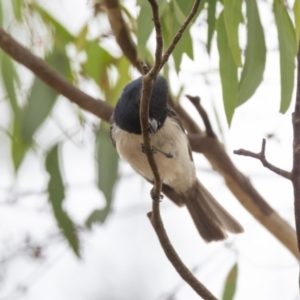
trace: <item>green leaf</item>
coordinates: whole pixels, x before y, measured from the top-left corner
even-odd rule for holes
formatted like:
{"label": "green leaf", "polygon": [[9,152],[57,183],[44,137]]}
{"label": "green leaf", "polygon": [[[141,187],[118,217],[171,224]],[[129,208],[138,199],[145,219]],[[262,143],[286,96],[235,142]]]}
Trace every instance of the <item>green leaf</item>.
{"label": "green leaf", "polygon": [[22,21],[22,14],[23,4],[23,0],[12,0],[13,10],[15,17],[17,21]]}
{"label": "green leaf", "polygon": [[4,11],[3,8],[2,3],[0,0],[0,26],[4,26],[3,25],[4,20],[3,22],[3,15],[4,17],[3,12]]}
{"label": "green leaf", "polygon": [[285,113],[290,106],[294,83],[295,58],[297,50],[297,46],[295,30],[286,8],[282,0],[274,0],[274,11],[275,17],[278,33],[279,46],[280,56],[280,64],[281,86],[281,97],[280,112]]}
{"label": "green leaf", "polygon": [[104,76],[107,76],[107,69],[115,60],[107,51],[100,46],[97,40],[94,40],[87,43],[85,48],[87,56],[87,61],[82,65],[84,73],[93,79],[94,79],[97,84],[101,87],[101,80],[102,82]]}
{"label": "green leaf", "polygon": [[70,61],[67,55],[65,48],[63,48],[55,42],[52,50],[47,56],[45,59],[46,62],[57,71],[64,77],[70,79],[68,80],[73,81],[73,74],[71,68]]}
{"label": "green leaf", "polygon": [[[193,6],[194,2],[195,1],[178,0],[174,0],[175,6],[177,11],[179,8],[181,12],[180,13],[183,17],[184,18],[180,21],[180,19],[177,20],[180,22],[183,22],[190,12]],[[201,9],[199,6],[198,10],[198,14],[201,10]],[[200,2],[204,2],[206,1],[202,1]],[[178,11],[177,13],[179,13]],[[201,7],[201,4],[200,5]]]}
{"label": "green leaf", "polygon": [[207,40],[207,51],[210,55],[211,47],[211,43],[214,31],[215,31],[216,23],[216,6],[217,0],[211,0],[209,1],[208,2],[208,14],[207,21],[208,25]]}
{"label": "green leaf", "polygon": [[187,29],[183,34],[180,40],[174,50],[172,54],[174,59],[175,64],[175,68],[178,74],[180,67],[180,66],[182,59],[184,53],[185,53],[192,59],[194,58],[193,53],[193,45],[191,36],[189,30]]}
{"label": "green leaf", "polygon": [[68,43],[75,42],[75,37],[59,22],[50,14],[40,6],[38,5],[37,5],[34,1],[33,6],[44,22],[53,29],[55,33],[54,35],[55,43],[60,46],[64,48]]}
{"label": "green leaf", "polygon": [[242,4],[242,0],[224,0],[224,23],[226,27],[226,30],[229,44],[235,64],[239,67],[243,66],[242,65],[241,58],[241,51],[239,45],[238,31],[239,23],[241,22],[242,18],[242,13],[241,8]]}
{"label": "green leaf", "polygon": [[247,45],[245,53],[245,62],[244,67],[242,71],[241,78],[239,85],[238,100],[238,105],[240,105],[248,100],[254,93],[261,82],[263,78],[263,73],[265,68],[266,56],[266,47],[263,29],[261,23],[257,6],[256,0],[246,0],[247,20]]}
{"label": "green leaf", "polygon": [[[57,92],[51,88],[41,80],[39,78],[35,78],[29,95],[27,105],[24,110],[22,121],[22,137],[25,142],[29,142],[32,138],[34,134],[37,130],[43,123],[49,115],[55,103],[58,96]],[[70,63],[67,57],[64,49],[54,44],[52,52],[48,54],[45,60],[49,64],[57,71],[62,75],[67,78],[72,77]]]}
{"label": "green leaf", "polygon": [[15,172],[17,172],[28,150],[30,149],[31,143],[25,143],[22,138],[21,135],[20,121],[15,117],[13,123],[12,137],[11,144],[11,151],[14,168]]}
{"label": "green leaf", "polygon": [[108,98],[108,103],[114,106],[119,98],[124,87],[131,79],[130,75],[129,74],[129,70],[131,65],[129,61],[125,56],[121,56],[116,62],[115,66],[116,66],[118,73],[119,76],[117,81],[115,85],[110,89],[111,94]]}
{"label": "green leaf", "polygon": [[152,11],[151,6],[147,0],[139,0],[138,2],[140,5],[140,12],[137,18],[137,43],[138,57],[145,58],[147,54],[145,51],[147,42],[154,28],[154,24],[152,20]]}
{"label": "green leaf", "polygon": [[299,45],[300,28],[300,0],[295,0],[293,8],[295,23],[295,29],[296,33],[297,45]]}
{"label": "green leaf", "polygon": [[22,121],[22,137],[25,142],[30,142],[33,136],[36,131],[45,120],[48,116],[52,109],[55,103],[57,97],[57,93],[42,81],[37,78],[35,78],[31,91],[28,98],[28,103],[24,110]]}
{"label": "green leaf", "polygon": [[104,223],[107,217],[111,210],[113,194],[113,190],[115,183],[117,179],[118,163],[119,158],[117,153],[112,144],[109,135],[108,130],[105,128],[106,124],[102,123],[97,135],[97,153],[98,175],[98,187],[103,193],[105,197],[106,201],[106,205],[104,209],[94,211],[89,217],[86,222],[87,227],[91,227],[94,222],[99,222]]}
{"label": "green leaf", "polygon": [[86,23],[81,29],[77,37],[76,42],[76,47],[78,52],[79,52],[85,49],[84,48],[87,42],[88,25],[88,23]]}
{"label": "green leaf", "polygon": [[230,125],[232,120],[233,114],[237,104],[238,86],[238,80],[237,67],[233,59],[229,44],[227,33],[225,28],[224,19],[224,14],[222,11],[218,19],[217,28],[217,42],[220,59],[219,64],[222,87],[223,101],[228,124]]}
{"label": "green leaf", "polygon": [[65,197],[63,181],[62,180],[59,164],[58,145],[55,145],[49,152],[46,158],[46,169],[50,177],[49,181],[48,186],[49,199],[52,206],[55,217],[59,226],[74,252],[78,257],[80,256],[79,249],[79,242],[75,227],[72,221],[69,217],[67,213],[63,209],[63,201]]}
{"label": "green leaf", "polygon": [[239,265],[235,264],[234,265],[230,271],[227,276],[225,285],[223,293],[222,300],[232,300],[234,296],[236,289],[236,285],[238,273],[238,266]]}
{"label": "green leaf", "polygon": [[18,119],[19,117],[19,113],[20,109],[18,105],[15,87],[15,84],[19,84],[19,78],[16,70],[12,60],[7,54],[3,53],[1,53],[1,70],[2,80],[9,99],[10,103],[11,106],[16,118]]}

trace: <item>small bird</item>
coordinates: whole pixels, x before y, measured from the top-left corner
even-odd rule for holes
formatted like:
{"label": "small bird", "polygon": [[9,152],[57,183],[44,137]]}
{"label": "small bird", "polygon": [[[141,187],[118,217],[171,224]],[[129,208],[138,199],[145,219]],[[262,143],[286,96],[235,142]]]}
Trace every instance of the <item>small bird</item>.
{"label": "small bird", "polygon": [[[200,182],[197,178],[191,150],[189,143],[180,119],[176,113],[168,104],[168,84],[165,78],[161,76],[157,76],[154,83],[150,100],[149,115],[149,128],[151,143],[161,178],[163,183],[162,192],[169,198],[179,206],[186,206],[202,238],[207,242],[223,240],[227,237],[227,231],[234,233],[239,233],[243,232],[243,228],[215,199]],[[112,143],[116,148],[121,158],[128,162],[135,171],[145,178],[149,182],[153,183],[153,175],[144,152],[139,113],[142,85],[142,76],[126,85],[116,106],[110,121],[110,132]]]}

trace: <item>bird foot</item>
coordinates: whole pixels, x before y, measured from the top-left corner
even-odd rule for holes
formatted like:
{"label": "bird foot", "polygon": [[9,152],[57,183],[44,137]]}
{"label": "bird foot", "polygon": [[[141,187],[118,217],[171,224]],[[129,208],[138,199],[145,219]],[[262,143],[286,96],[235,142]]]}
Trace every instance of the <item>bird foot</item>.
{"label": "bird foot", "polygon": [[150,192],[150,193],[152,200],[158,202],[162,202],[162,200],[164,197],[164,195],[160,194],[161,195],[157,198],[154,194],[154,189],[152,188]]}
{"label": "bird foot", "polygon": [[145,148],[144,144],[141,144],[141,149],[143,153],[149,152],[153,152],[151,153],[156,154],[158,152],[164,155],[168,158],[173,158],[173,154],[165,152],[161,150],[156,148],[157,147],[152,146],[152,147],[150,151],[145,149]]}

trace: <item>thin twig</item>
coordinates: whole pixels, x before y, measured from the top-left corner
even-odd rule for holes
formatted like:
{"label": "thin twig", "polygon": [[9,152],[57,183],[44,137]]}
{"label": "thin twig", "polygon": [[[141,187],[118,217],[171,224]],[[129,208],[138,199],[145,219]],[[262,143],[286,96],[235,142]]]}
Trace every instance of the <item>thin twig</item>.
{"label": "thin twig", "polygon": [[175,47],[181,38],[182,35],[185,30],[197,12],[198,8],[200,4],[201,0],[196,0],[190,12],[185,21],[180,28],[175,36],[173,40],[164,54],[162,58],[161,69],[167,61],[168,61],[169,57],[172,53]]}
{"label": "thin twig", "polygon": [[293,130],[294,134],[293,145],[293,162],[292,177],[292,181],[294,192],[294,199],[295,215],[296,231],[297,233],[298,249],[300,253],[300,47],[298,47],[297,64],[297,88],[296,97],[295,110],[292,116]]}
{"label": "thin twig", "polygon": [[214,137],[216,136],[213,130],[209,119],[207,114],[205,110],[202,106],[200,101],[200,97],[196,96],[194,96],[186,95],[186,96],[191,102],[195,107],[199,113],[203,121],[204,125],[206,129],[206,135],[210,137]]}
{"label": "thin twig", "polygon": [[[140,116],[143,140],[148,162],[152,170],[154,179],[154,188],[152,194],[153,198],[159,201],[162,187],[162,182],[154,156],[151,150],[152,149],[148,124],[150,99],[155,79],[161,68],[161,58],[163,46],[163,42],[159,17],[158,6],[156,0],[149,0],[153,13],[153,19],[155,26],[157,43],[155,55],[156,59],[154,65],[148,73],[143,76],[142,91],[140,109]],[[195,291],[197,293],[205,299],[212,300],[216,300],[216,298],[208,291],[204,285],[200,283],[197,279],[182,262],[169,240],[165,230],[163,222],[160,215],[160,205],[158,201],[153,201],[152,213],[147,214],[150,220],[160,241],[162,247],[166,255],[179,274]],[[144,66],[142,71],[146,71]]]}
{"label": "thin twig", "polygon": [[266,139],[263,139],[262,142],[262,147],[260,152],[259,153],[255,153],[244,149],[235,150],[234,153],[235,154],[239,155],[248,156],[260,160],[264,167],[265,167],[277,174],[287,179],[292,180],[292,173],[281,169],[275,166],[268,162],[265,156]]}
{"label": "thin twig", "polygon": [[148,213],[148,216],[155,231],[158,237],[162,247],[166,255],[182,278],[194,289],[196,293],[204,299],[211,300],[216,300],[217,298],[200,282],[197,279],[192,273],[184,264],[174,249],[168,237],[166,232],[160,215],[159,206],[159,202],[153,202],[153,212]]}

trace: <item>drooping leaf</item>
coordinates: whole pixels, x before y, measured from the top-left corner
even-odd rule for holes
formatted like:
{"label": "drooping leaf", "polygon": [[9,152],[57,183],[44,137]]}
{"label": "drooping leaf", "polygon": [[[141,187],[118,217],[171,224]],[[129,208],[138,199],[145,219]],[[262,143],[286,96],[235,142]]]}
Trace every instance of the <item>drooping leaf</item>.
{"label": "drooping leaf", "polygon": [[207,51],[210,55],[211,47],[211,43],[214,31],[215,31],[216,23],[216,6],[217,0],[212,0],[208,1],[208,14],[207,21],[208,25],[207,40],[207,44],[206,49],[207,47]]}
{"label": "drooping leaf", "polygon": [[241,50],[239,46],[238,28],[240,23],[242,19],[242,12],[241,10],[242,0],[224,0],[224,22],[226,29],[228,41],[232,54],[235,64],[239,67],[243,66],[242,65],[241,58]]}
{"label": "drooping leaf", "polygon": [[[27,105],[24,109],[22,120],[22,137],[25,142],[29,142],[32,138],[37,129],[40,127],[49,115],[55,103],[58,96],[57,92],[51,88],[41,80],[39,78],[35,78],[30,92],[28,98]],[[69,60],[67,57],[64,49],[54,44],[53,50],[48,55],[45,59],[47,63],[62,75],[67,78],[72,77],[72,74]]]}
{"label": "drooping leaf", "polygon": [[57,222],[69,244],[73,250],[75,254],[79,257],[80,256],[79,247],[79,242],[75,226],[70,218],[63,208],[63,203],[65,196],[63,183],[59,164],[58,145],[55,145],[49,152],[46,158],[46,169],[50,177],[48,188],[49,200],[52,206],[53,211]]}
{"label": "drooping leaf", "polygon": [[3,5],[1,1],[0,2],[0,26],[3,26],[3,15],[4,17],[3,13],[4,9],[3,11]]}
{"label": "drooping leaf", "polygon": [[22,120],[22,137],[25,142],[30,142],[33,136],[36,131],[45,120],[51,111],[57,97],[57,93],[42,81],[38,78],[35,78],[31,91],[28,98],[28,104],[25,108]]}
{"label": "drooping leaf", "polygon": [[75,42],[75,37],[57,20],[49,13],[43,8],[34,2],[33,1],[33,6],[44,22],[54,30],[55,34],[54,36],[56,45],[60,45],[63,49],[68,43],[72,42]]}
{"label": "drooping leaf", "polygon": [[171,5],[172,1],[171,3],[166,2],[166,8],[163,12],[162,10],[160,18],[161,20],[162,29],[164,44],[164,50],[169,46],[174,36],[177,29],[179,28],[177,20],[173,17],[175,13],[173,5]]}
{"label": "drooping leaf", "polygon": [[152,20],[152,11],[150,3],[146,0],[139,0],[138,2],[140,6],[140,12],[137,18],[137,43],[138,57],[145,58],[147,54],[145,51],[147,42],[154,28],[154,24]]}
{"label": "drooping leaf", "polygon": [[299,45],[300,28],[300,0],[295,0],[293,8],[295,24],[296,37],[297,41],[297,45]]}
{"label": "drooping leaf", "polygon": [[12,134],[11,141],[11,153],[15,172],[17,172],[28,150],[30,149],[31,143],[27,143],[23,141],[21,134],[20,122],[17,117],[14,117]]}
{"label": "drooping leaf", "polygon": [[76,47],[78,52],[82,51],[84,48],[87,42],[88,25],[87,22],[81,29],[76,39]]}
{"label": "drooping leaf", "polygon": [[278,32],[278,36],[280,56],[280,66],[281,88],[281,95],[280,112],[285,113],[289,107],[291,100],[294,84],[295,58],[297,50],[296,36],[294,27],[287,11],[284,4],[283,0],[274,0],[274,11],[277,28]]}
{"label": "drooping leaf", "polygon": [[[180,9],[181,11],[181,13],[184,17],[185,18],[181,21],[184,21],[186,17],[187,17],[191,10],[193,6],[194,2],[194,1],[179,0],[175,0],[174,2],[176,5],[176,9]],[[202,6],[198,8],[198,14],[201,10]],[[177,20],[180,21],[180,19]],[[205,2],[204,0],[203,2]],[[201,1],[202,3],[202,0]]]}
{"label": "drooping leaf", "polygon": [[23,14],[22,13],[23,5],[23,1],[21,0],[12,0],[13,9],[14,15],[17,21],[21,21],[22,19]]}
{"label": "drooping leaf", "polygon": [[60,47],[55,41],[53,48],[51,52],[46,55],[45,61],[53,68],[57,71],[64,77],[68,79],[72,82],[73,80],[73,74],[71,68],[70,61],[67,55],[65,47]]}
{"label": "drooping leaf", "polygon": [[19,119],[19,110],[20,110],[18,105],[16,92],[15,87],[16,89],[16,84],[19,84],[19,78],[16,70],[12,60],[7,54],[3,53],[1,53],[1,70],[2,80],[6,91],[13,111],[17,119],[18,117]]}
{"label": "drooping leaf", "polygon": [[85,49],[87,54],[87,60],[83,65],[83,70],[87,76],[88,76],[95,80],[95,81],[99,86],[101,81],[104,76],[107,76],[107,69],[110,65],[110,64],[114,62],[114,58],[104,49],[100,46],[98,41],[96,40],[92,40],[94,41],[89,41],[86,45]]}
{"label": "drooping leaf", "polygon": [[173,52],[173,56],[175,64],[175,68],[178,74],[180,67],[180,66],[182,59],[184,53],[188,55],[188,57],[192,59],[194,58],[193,51],[193,45],[191,36],[189,30],[187,29],[183,34],[180,40],[175,48]]}
{"label": "drooping leaf", "polygon": [[240,105],[248,100],[254,93],[261,82],[263,78],[263,73],[265,68],[266,56],[266,47],[263,29],[261,23],[257,6],[256,0],[246,0],[247,22],[247,45],[245,53],[245,61],[240,80],[239,86],[238,101],[238,105]]}
{"label": "drooping leaf", "polygon": [[219,65],[222,87],[223,101],[228,124],[230,125],[232,120],[233,114],[237,104],[238,86],[238,82],[237,67],[234,61],[232,56],[232,52],[230,48],[227,33],[224,22],[224,15],[222,11],[218,19],[217,28],[217,42],[220,59],[219,60]]}
{"label": "drooping leaf", "polygon": [[97,154],[98,176],[98,187],[103,193],[105,197],[106,201],[106,206],[101,210],[95,210],[89,217],[86,222],[86,225],[90,228],[93,223],[97,222],[104,223],[107,217],[111,210],[113,194],[113,190],[115,183],[117,179],[118,163],[118,157],[117,153],[112,144],[105,124],[101,123],[100,129],[99,129],[97,137]]}
{"label": "drooping leaf", "polygon": [[119,98],[124,87],[130,80],[131,78],[129,74],[129,69],[131,65],[129,61],[123,56],[121,56],[116,62],[115,66],[116,66],[119,75],[116,83],[110,90],[111,94],[108,99],[109,100],[108,102],[114,106]]}
{"label": "drooping leaf", "polygon": [[154,24],[152,20],[152,11],[150,3],[146,0],[139,0],[138,2],[140,5],[140,12],[137,18],[137,45],[138,57],[140,57],[144,59],[147,58],[148,54],[146,45],[151,34],[154,28]]}
{"label": "drooping leaf", "polygon": [[223,293],[222,300],[233,300],[234,294],[235,296],[237,278],[238,276],[238,266],[239,265],[235,264],[234,265],[230,271],[227,276]]}

